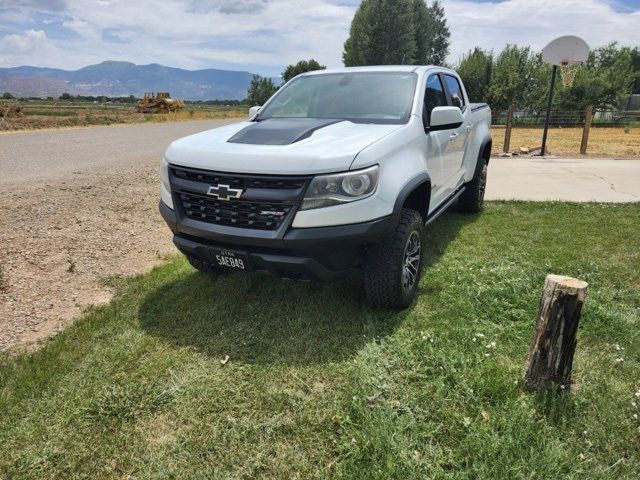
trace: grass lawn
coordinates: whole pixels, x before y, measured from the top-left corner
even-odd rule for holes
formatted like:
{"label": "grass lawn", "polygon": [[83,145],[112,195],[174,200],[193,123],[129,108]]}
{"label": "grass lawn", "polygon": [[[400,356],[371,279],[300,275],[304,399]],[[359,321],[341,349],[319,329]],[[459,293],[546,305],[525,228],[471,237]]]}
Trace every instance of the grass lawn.
{"label": "grass lawn", "polygon": [[[623,128],[591,127],[586,155],[603,157],[614,156],[631,156],[636,157],[640,156],[640,127],[630,128],[626,133]],[[550,128],[548,133],[547,148],[551,154],[560,156],[579,157],[582,134],[582,128]],[[520,147],[532,148],[541,146],[543,130],[539,128],[519,128],[513,128],[510,146],[510,151],[516,150]],[[505,129],[493,127],[492,131],[493,143],[493,153],[501,153],[503,148]]]}
{"label": "grass lawn", "polygon": [[[436,478],[477,479],[640,478],[640,226],[640,204],[618,205],[493,202],[478,217],[449,213],[429,228],[427,266],[415,307],[400,313],[374,312],[363,306],[363,294],[357,276],[333,285],[316,286],[279,280],[263,275],[232,275],[212,279],[195,272],[179,257],[145,275],[114,282],[119,294],[111,304],[93,309],[34,354],[0,358],[0,478],[342,478],[383,479]],[[550,272],[576,276],[590,282],[579,335],[572,394],[558,397],[527,394],[520,385],[544,276]]]}

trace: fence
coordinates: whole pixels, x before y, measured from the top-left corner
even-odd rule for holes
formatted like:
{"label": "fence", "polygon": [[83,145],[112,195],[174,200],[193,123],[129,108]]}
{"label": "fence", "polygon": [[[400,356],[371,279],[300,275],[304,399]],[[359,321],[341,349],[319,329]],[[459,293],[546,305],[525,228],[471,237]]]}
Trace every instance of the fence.
{"label": "fence", "polygon": [[[625,127],[638,126],[640,122],[640,111],[594,111],[592,106],[588,106],[584,111],[552,111],[549,120],[549,127],[582,127],[583,131],[580,149],[580,154],[585,154],[588,146],[589,132],[591,127]],[[503,152],[509,152],[512,130],[514,128],[543,128],[545,121],[545,112],[517,111],[512,107],[506,111],[498,112],[492,116],[492,126],[505,128]]]}
{"label": "fence", "polygon": [[[592,127],[622,127],[636,123],[640,123],[640,111],[602,111],[598,110],[593,113],[592,122]],[[584,125],[585,115],[586,111],[552,111],[550,118],[550,126],[555,127],[579,127]],[[545,111],[513,111],[512,128],[525,127],[535,128],[544,126]],[[508,111],[493,112],[492,125],[497,126],[507,126]]]}

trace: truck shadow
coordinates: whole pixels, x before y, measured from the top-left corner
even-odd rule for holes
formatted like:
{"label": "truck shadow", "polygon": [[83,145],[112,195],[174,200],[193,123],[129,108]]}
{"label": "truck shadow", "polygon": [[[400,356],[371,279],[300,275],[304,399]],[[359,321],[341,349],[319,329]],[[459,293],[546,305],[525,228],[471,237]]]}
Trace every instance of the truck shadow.
{"label": "truck shadow", "polygon": [[[411,312],[411,308],[401,312],[375,311],[366,306],[361,279],[356,273],[335,284],[314,284],[282,280],[263,274],[234,274],[212,277],[196,272],[184,275],[148,293],[139,307],[138,318],[143,330],[149,334],[180,347],[193,348],[202,353],[221,359],[227,355],[236,363],[306,365],[339,361],[351,356],[366,344],[389,335]],[[461,227],[474,217],[446,214],[448,218],[440,220],[429,228],[427,251],[424,258],[426,279],[430,266],[437,262]]]}

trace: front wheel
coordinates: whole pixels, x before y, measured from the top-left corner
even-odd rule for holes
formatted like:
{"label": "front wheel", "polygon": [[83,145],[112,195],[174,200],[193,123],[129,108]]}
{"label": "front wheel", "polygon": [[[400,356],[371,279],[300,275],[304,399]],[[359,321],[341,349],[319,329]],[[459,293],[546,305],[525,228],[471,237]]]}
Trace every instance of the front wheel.
{"label": "front wheel", "polygon": [[399,222],[395,229],[387,234],[380,243],[369,247],[364,266],[364,277],[367,302],[374,308],[387,309],[404,309],[411,304],[415,296],[420,278],[422,267],[422,254],[424,238],[424,224],[421,216],[414,210],[403,208]]}

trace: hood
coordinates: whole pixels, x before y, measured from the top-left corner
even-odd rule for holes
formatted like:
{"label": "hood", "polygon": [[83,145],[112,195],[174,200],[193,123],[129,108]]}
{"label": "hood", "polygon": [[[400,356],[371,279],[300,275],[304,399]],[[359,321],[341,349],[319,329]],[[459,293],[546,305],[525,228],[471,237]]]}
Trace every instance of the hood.
{"label": "hood", "polygon": [[173,142],[166,151],[166,158],[172,164],[217,171],[264,174],[306,174],[332,172],[348,170],[357,154],[366,147],[403,126],[395,124],[363,124],[347,121],[320,119],[270,119],[259,122],[240,122],[182,138]]}

